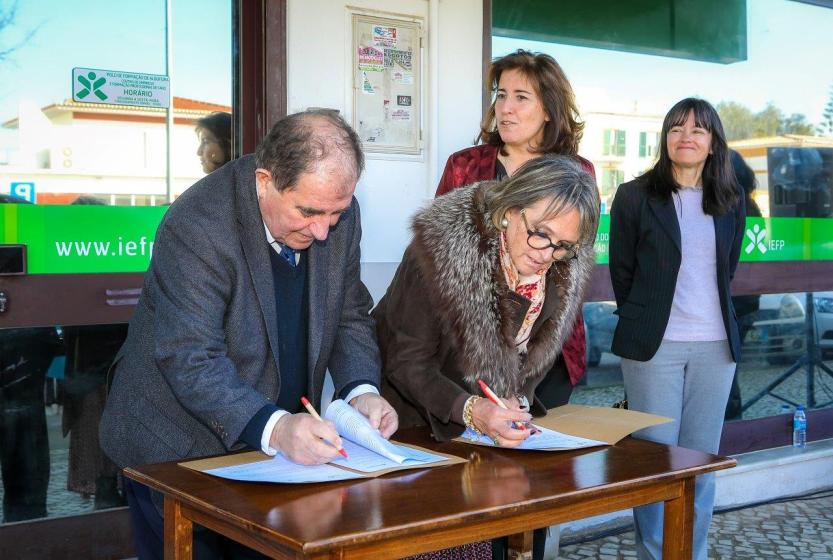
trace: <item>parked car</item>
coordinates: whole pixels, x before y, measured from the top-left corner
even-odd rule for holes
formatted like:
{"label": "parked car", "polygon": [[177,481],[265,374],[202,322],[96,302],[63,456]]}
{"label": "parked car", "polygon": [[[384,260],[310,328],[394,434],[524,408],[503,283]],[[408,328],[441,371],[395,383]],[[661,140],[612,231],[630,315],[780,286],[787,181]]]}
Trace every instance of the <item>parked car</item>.
{"label": "parked car", "polygon": [[[774,365],[791,363],[806,352],[807,338],[806,311],[806,293],[801,293],[787,294],[766,294],[759,297],[757,310],[738,317],[744,336],[742,351],[744,360],[753,361],[761,358]],[[616,307],[615,302],[590,302],[583,305],[583,315],[585,323],[588,367],[598,367],[603,353],[610,352],[613,334],[619,317],[614,314]],[[833,355],[833,292],[815,292],[813,296],[815,324],[813,330],[815,341],[823,356]]]}
{"label": "parked car", "polygon": [[[753,360],[757,358],[764,359],[771,364],[789,364],[806,352],[808,336],[806,318],[806,306],[807,298],[805,293],[794,294],[768,294],[760,296],[760,309],[752,315],[749,329],[744,339],[743,350],[745,359]],[[817,292],[812,295],[814,318],[812,335],[822,355],[833,355],[833,292]]]}
{"label": "parked car", "polygon": [[610,352],[613,335],[619,317],[613,313],[616,309],[615,302],[590,302],[583,305],[583,315],[585,326],[587,353],[587,367],[598,367],[603,353]]}

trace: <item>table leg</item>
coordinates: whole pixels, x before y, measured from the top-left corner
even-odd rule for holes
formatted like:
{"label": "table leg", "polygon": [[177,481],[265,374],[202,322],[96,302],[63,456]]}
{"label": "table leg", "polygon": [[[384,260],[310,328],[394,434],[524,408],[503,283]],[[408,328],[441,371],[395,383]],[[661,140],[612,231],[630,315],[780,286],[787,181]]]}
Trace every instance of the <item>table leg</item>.
{"label": "table leg", "polygon": [[663,559],[668,560],[691,560],[692,556],[693,529],[694,523],[694,477],[689,477],[679,481],[681,492],[678,497],[664,502]]}
{"label": "table leg", "polygon": [[526,531],[522,533],[514,534],[508,536],[508,546],[507,557],[511,560],[532,560],[533,532],[531,531]]}
{"label": "table leg", "polygon": [[164,554],[165,560],[191,560],[192,556],[192,551],[193,525],[190,519],[186,518],[183,514],[180,502],[169,496],[165,496],[164,505]]}

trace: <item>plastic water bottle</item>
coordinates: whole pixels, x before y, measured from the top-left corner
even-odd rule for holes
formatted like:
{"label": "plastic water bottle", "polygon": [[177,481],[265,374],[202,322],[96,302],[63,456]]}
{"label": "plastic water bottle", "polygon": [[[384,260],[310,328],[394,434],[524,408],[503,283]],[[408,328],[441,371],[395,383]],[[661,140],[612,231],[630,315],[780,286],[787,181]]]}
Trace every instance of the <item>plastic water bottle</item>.
{"label": "plastic water bottle", "polygon": [[793,448],[806,448],[806,434],[807,422],[804,406],[798,406],[793,417]]}

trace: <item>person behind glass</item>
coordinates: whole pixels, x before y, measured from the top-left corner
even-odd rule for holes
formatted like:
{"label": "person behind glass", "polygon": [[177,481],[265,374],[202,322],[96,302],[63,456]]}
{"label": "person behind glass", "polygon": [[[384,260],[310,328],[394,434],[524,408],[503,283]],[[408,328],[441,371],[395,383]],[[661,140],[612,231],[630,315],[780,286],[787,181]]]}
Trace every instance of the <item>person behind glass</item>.
{"label": "person behind glass", "polygon": [[[107,396],[106,377],[108,369],[127,334],[127,324],[112,325],[71,325],[63,327],[63,337],[65,360],[63,380],[61,384],[63,408],[61,422],[63,437],[69,437],[67,480],[67,489],[86,496],[93,495],[95,510],[124,505],[124,499],[118,488],[118,467],[104,455],[99,445],[98,427]],[[72,201],[72,205],[106,205],[106,200],[90,195],[81,195]]]}
{"label": "person behind glass", "polygon": [[[54,327],[38,328],[0,328],[0,472],[2,476],[2,524],[47,516],[47,497],[50,474],[50,454],[44,395],[44,386],[48,370],[54,358],[59,352],[59,338]],[[29,204],[26,200],[0,193],[0,204]]]}
{"label": "person behind glass", "polygon": [[50,474],[50,455],[44,399],[44,387],[47,371],[54,357],[58,353],[59,343],[54,327],[42,328],[0,328],[0,466],[2,470],[3,498],[3,513],[2,522],[8,523],[47,516],[46,500]]}
{"label": "person behind glass", "polygon": [[231,114],[223,112],[215,112],[197,120],[195,129],[200,143],[196,153],[199,158],[203,171],[208,174],[212,172],[231,160],[231,127],[232,121]]}
{"label": "person behind glass", "polygon": [[[466,427],[489,436],[499,447],[518,447],[531,433],[530,428],[515,429],[512,422],[528,422],[533,415],[544,415],[547,409],[534,392],[560,354],[581,309],[583,295],[594,266],[594,243],[599,217],[599,199],[594,179],[573,157],[548,154],[532,159],[501,181],[487,181],[461,188],[438,198],[412,220],[413,237],[387,291],[373,312],[382,359],[382,394],[397,409],[402,427],[429,426],[435,439],[444,441],[461,435]],[[483,379],[508,407],[504,410],[483,397],[476,380]],[[489,542],[476,544],[489,550],[469,551],[475,557],[492,557]],[[542,556],[544,540],[539,539]]]}
{"label": "person behind glass", "polygon": [[[716,454],[718,449],[726,404],[740,350],[738,327],[731,301],[730,284],[737,265],[744,229],[745,205],[734,175],[722,125],[715,109],[705,101],[689,97],[677,103],[665,117],[661,131],[659,160],[651,170],[618,188],[611,209],[609,268],[619,316],[611,351],[619,356],[630,409],[671,417],[675,421],[643,430],[636,437]],[[663,511],[662,503],[634,508],[637,549],[640,558],[661,558]],[[708,474],[696,478],[693,558],[706,560],[707,539],[714,501],[714,474]]]}
{"label": "person behind glass", "polygon": [[[563,71],[556,61],[549,55],[519,50],[495,60],[489,69],[488,82],[495,93],[494,100],[482,120],[478,137],[480,144],[452,154],[448,159],[436,192],[437,197],[459,187],[479,181],[504,178],[512,175],[524,163],[543,154],[558,154],[574,156],[584,169],[594,177],[593,164],[577,155],[584,125],[579,119],[573,91]],[[575,325],[551,371],[537,389],[537,394],[547,409],[568,403],[573,387],[583,377],[586,367],[586,342],[582,313],[577,313]]]}
{"label": "person behind glass", "polygon": [[[736,150],[730,150],[730,158],[734,173],[744,195],[747,217],[761,217],[762,213],[753,196],[756,186],[755,173]],[[746,335],[752,327],[760,304],[760,296],[755,294],[733,296],[732,300],[739,326],[739,338],[742,345]],[[725,419],[731,419],[740,418],[742,413],[742,397],[738,380],[738,373],[736,367],[725,414]]]}

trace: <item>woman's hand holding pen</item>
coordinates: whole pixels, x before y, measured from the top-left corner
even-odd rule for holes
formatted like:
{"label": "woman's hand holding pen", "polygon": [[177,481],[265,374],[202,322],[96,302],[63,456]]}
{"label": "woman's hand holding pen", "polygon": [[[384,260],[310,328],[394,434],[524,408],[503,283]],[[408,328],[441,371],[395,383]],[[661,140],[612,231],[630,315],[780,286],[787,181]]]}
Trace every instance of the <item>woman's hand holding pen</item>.
{"label": "woman's hand holding pen", "polygon": [[342,445],[341,439],[332,422],[319,420],[305,413],[285,415],[279,419],[272,432],[270,440],[270,446],[279,450],[282,454],[295,463],[307,465],[322,464],[334,460],[339,454],[338,450]]}
{"label": "woman's hand holding pen", "polygon": [[518,403],[504,400],[507,408],[503,409],[485,398],[476,401],[472,408],[472,420],[479,431],[493,439],[498,446],[510,448],[518,446],[532,434],[532,430],[527,427],[520,429],[513,427],[514,422],[526,425],[533,419],[531,415],[519,408]]}

